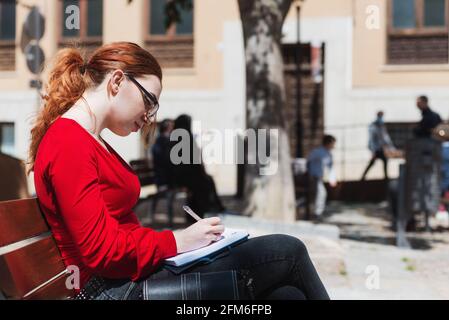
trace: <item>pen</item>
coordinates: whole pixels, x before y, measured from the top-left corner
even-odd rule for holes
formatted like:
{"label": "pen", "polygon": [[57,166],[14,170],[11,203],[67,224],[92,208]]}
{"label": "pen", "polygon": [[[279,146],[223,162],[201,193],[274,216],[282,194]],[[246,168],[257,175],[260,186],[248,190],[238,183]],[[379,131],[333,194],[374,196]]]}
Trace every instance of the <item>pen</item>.
{"label": "pen", "polygon": [[201,220],[201,219],[189,206],[185,205],[184,204],[183,208],[185,211],[197,221]]}
{"label": "pen", "polygon": [[[183,207],[184,211],[185,211],[197,221],[201,220],[201,219],[189,206],[185,205]],[[222,237],[221,234],[220,234],[218,238],[212,242],[214,242],[223,239],[223,235]]]}

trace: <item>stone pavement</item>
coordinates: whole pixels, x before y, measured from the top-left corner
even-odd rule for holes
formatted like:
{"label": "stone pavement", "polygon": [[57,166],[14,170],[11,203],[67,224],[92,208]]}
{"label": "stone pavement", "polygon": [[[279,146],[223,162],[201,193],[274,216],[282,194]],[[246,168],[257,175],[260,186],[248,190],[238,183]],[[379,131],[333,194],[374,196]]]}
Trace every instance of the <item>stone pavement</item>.
{"label": "stone pavement", "polygon": [[[251,237],[267,234],[282,233],[297,237],[305,243],[315,266],[332,299],[449,299],[449,226],[442,225],[434,219],[430,221],[435,231],[431,233],[420,230],[407,235],[414,249],[400,249],[395,246],[395,234],[390,228],[390,219],[387,213],[386,204],[359,204],[347,205],[339,203],[330,203],[329,214],[320,225],[304,221],[298,221],[292,224],[268,221],[235,215],[222,216],[223,222],[227,227],[247,229]],[[136,211],[143,223],[156,229],[164,229],[167,221],[164,205],[160,204],[155,216],[150,218],[145,214],[147,205],[143,204]],[[178,199],[175,205],[175,229],[186,227],[184,214],[181,209],[183,199]],[[225,205],[234,209],[230,199],[225,199]],[[375,276],[379,275],[377,283]]]}
{"label": "stone pavement", "polygon": [[[402,249],[395,246],[395,234],[391,229],[391,223],[387,211],[386,204],[370,204],[348,205],[334,203],[328,208],[331,213],[323,222],[340,227],[340,245],[343,252],[345,271],[340,275],[346,278],[346,282],[335,282],[335,277],[323,273],[323,280],[326,284],[333,299],[449,299],[449,228],[433,218],[430,222],[434,232],[424,232],[422,225],[418,225],[417,232],[408,233],[408,238],[412,245],[413,249]],[[373,270],[378,271],[379,277],[378,289],[374,284],[369,276],[374,274]]]}

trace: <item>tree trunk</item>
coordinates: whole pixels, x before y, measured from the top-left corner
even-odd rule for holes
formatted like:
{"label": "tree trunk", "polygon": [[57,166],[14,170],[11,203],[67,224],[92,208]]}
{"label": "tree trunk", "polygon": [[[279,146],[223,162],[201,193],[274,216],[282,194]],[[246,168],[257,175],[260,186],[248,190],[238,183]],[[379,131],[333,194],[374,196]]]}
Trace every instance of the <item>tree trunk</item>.
{"label": "tree trunk", "polygon": [[[257,156],[256,147],[248,145],[248,161],[246,165],[244,194],[246,201],[245,213],[257,217],[287,221],[294,221],[296,217],[294,188],[288,139],[283,113],[285,102],[284,69],[281,48],[282,25],[293,0],[238,0],[243,29],[246,65],[246,117],[247,129],[258,129],[277,130],[277,138],[275,134],[270,141],[270,164],[274,174],[262,174],[267,167]],[[260,147],[260,139],[269,140],[260,136],[257,140]],[[255,161],[255,164],[251,164],[251,160]]]}

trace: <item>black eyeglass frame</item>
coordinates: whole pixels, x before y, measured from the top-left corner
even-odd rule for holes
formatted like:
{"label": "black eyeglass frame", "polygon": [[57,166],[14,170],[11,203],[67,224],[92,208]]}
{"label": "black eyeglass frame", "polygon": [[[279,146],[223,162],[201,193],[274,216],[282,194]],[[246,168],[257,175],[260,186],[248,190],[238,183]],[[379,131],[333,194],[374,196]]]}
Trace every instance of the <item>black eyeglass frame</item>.
{"label": "black eyeglass frame", "polygon": [[[133,76],[128,73],[124,73],[124,75],[128,77],[139,89],[143,95],[145,99],[149,100],[149,105],[153,105],[150,107],[155,110],[148,110],[147,113],[146,118],[147,116],[148,121],[154,116],[155,116],[159,108],[159,103],[157,97],[152,93],[146,90]],[[146,104],[144,100],[144,103],[146,106],[147,102]]]}

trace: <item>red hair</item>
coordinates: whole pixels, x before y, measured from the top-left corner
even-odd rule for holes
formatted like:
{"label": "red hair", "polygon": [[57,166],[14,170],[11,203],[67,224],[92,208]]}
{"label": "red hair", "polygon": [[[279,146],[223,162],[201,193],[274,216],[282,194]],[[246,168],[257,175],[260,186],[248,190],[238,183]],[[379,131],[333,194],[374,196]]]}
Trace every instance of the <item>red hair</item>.
{"label": "red hair", "polygon": [[[44,102],[43,107],[37,116],[34,126],[31,131],[31,142],[28,155],[28,174],[33,170],[38,147],[49,126],[61,115],[71,108],[76,101],[81,98],[86,89],[94,88],[101,84],[108,73],[113,70],[120,69],[136,77],[147,75],[156,75],[162,82],[162,70],[156,59],[147,51],[135,43],[125,42],[116,42],[99,47],[94,51],[89,59],[85,61],[80,50],[76,48],[65,48],[60,50],[56,56],[53,68],[50,73],[45,89],[47,93],[43,96]],[[145,143],[150,132],[154,130],[154,125],[150,126],[144,126],[142,137]]]}

